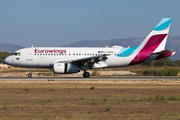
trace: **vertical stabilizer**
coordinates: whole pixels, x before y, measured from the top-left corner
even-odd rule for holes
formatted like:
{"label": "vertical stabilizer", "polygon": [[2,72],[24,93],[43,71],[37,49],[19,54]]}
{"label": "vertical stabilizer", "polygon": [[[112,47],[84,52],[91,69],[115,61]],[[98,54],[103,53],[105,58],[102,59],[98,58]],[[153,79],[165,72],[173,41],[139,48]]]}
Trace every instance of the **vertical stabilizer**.
{"label": "vertical stabilizer", "polygon": [[138,49],[137,50],[138,52],[145,51],[149,53],[158,52],[164,50],[166,43],[168,35],[171,22],[172,18],[162,18],[161,20],[156,26],[149,34],[140,45]]}
{"label": "vertical stabilizer", "polygon": [[[149,34],[139,46],[134,52],[133,54],[135,55],[134,59],[132,60],[130,64],[133,65],[131,64],[135,64],[145,61],[150,55],[150,54],[154,53],[159,52],[165,49],[165,47],[169,31],[172,19],[173,18],[162,18],[161,20],[156,26]],[[138,63],[137,61],[138,59]]]}

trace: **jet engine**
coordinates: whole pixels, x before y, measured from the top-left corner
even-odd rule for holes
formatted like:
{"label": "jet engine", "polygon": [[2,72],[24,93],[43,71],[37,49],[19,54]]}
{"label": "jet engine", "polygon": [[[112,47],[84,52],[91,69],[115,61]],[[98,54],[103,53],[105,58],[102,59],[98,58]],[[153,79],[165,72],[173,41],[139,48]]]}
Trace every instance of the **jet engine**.
{"label": "jet engine", "polygon": [[80,72],[80,70],[78,66],[78,65],[70,63],[54,63],[53,68],[53,72],[57,74],[67,74],[76,73]]}

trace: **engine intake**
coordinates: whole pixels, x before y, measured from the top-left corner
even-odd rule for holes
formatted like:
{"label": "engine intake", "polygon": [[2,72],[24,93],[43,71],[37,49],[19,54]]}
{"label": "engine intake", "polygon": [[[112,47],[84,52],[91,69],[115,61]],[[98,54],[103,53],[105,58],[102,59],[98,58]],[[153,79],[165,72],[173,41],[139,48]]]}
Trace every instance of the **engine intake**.
{"label": "engine intake", "polygon": [[67,74],[76,73],[80,72],[80,70],[78,66],[79,65],[77,65],[70,63],[54,63],[53,68],[53,72],[57,74]]}

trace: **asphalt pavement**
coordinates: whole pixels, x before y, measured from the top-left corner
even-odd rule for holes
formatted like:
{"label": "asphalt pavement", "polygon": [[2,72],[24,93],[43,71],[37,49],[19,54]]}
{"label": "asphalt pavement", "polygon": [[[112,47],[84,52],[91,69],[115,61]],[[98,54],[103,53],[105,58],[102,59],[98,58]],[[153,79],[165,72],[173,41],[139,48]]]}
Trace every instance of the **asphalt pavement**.
{"label": "asphalt pavement", "polygon": [[70,80],[81,81],[86,80],[91,81],[95,80],[104,81],[102,80],[110,81],[117,80],[121,81],[126,80],[141,80],[139,81],[146,80],[151,80],[149,81],[158,80],[178,80],[179,82],[180,78],[180,77],[168,76],[157,77],[153,76],[145,76],[147,77],[141,76],[122,76],[118,77],[92,77],[88,78],[78,77],[34,77],[30,78],[26,77],[0,77],[0,81],[15,81],[19,80],[22,81],[20,80],[25,81],[23,80],[27,81],[32,80],[32,81],[37,80],[43,81],[44,80],[59,80],[59,81],[63,80],[67,81]]}

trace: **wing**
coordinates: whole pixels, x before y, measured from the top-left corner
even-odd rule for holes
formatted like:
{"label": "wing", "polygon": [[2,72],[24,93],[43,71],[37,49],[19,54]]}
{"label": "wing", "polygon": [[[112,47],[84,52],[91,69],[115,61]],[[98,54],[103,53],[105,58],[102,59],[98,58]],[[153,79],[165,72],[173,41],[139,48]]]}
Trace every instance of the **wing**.
{"label": "wing", "polygon": [[109,55],[107,54],[102,54],[100,55],[92,56],[88,57],[80,58],[72,60],[70,60],[58,61],[58,63],[70,63],[77,64],[79,67],[86,66],[89,68],[92,68],[94,64],[99,62],[102,61],[104,61],[109,58],[107,56]]}

